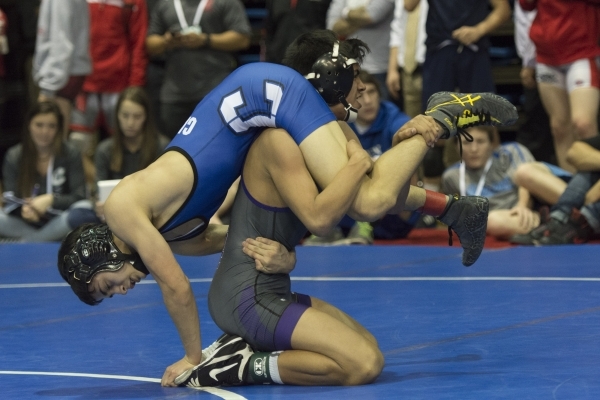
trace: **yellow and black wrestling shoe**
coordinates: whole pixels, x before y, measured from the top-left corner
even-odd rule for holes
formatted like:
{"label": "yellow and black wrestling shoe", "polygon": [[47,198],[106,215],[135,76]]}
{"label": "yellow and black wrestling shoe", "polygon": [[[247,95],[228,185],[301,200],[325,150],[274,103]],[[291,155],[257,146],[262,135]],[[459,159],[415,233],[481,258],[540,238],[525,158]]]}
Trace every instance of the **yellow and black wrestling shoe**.
{"label": "yellow and black wrestling shoe", "polygon": [[467,128],[483,125],[504,126],[509,126],[515,123],[519,117],[515,106],[505,99],[495,94],[489,93],[463,93],[439,92],[434,94],[428,99],[427,108],[425,115],[433,117],[444,129],[444,133],[440,137],[440,139],[446,139],[455,136],[459,133],[463,134],[468,141],[472,141],[471,135],[464,131]]}

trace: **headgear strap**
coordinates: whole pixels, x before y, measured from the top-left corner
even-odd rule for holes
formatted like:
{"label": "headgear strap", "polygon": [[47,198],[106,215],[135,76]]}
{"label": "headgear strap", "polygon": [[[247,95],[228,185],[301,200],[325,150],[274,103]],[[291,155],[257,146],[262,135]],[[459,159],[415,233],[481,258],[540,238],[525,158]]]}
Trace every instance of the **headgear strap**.
{"label": "headgear strap", "polygon": [[354,82],[354,70],[352,66],[358,62],[352,58],[347,58],[339,53],[340,44],[337,40],[333,46],[332,52],[325,54],[315,61],[309,74],[304,76],[317,90],[326,102],[331,106],[341,103],[346,111],[345,121],[352,122],[357,118],[357,111],[351,104],[347,102],[346,97],[351,90]]}

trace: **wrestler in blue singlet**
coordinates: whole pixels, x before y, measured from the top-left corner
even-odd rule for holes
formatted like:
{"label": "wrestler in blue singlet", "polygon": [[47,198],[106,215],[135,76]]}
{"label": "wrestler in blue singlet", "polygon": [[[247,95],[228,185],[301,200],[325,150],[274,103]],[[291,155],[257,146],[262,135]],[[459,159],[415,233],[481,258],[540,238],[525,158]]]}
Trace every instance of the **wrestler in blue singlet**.
{"label": "wrestler in blue singlet", "polygon": [[222,203],[230,186],[241,173],[245,157],[253,140],[265,127],[275,127],[285,129],[299,145],[307,136],[318,128],[336,119],[321,96],[305,78],[288,67],[266,63],[251,63],[238,68],[201,101],[185,124],[167,147],[165,151],[178,151],[188,159],[194,170],[194,184],[190,194],[181,208],[158,230],[164,234],[193,219],[201,220],[185,233],[169,240],[184,240],[200,234],[206,227],[209,220]]}
{"label": "wrestler in blue singlet", "polygon": [[209,290],[208,303],[210,313],[217,326],[225,332],[240,336],[255,349],[260,351],[291,350],[291,336],[301,316],[312,303],[309,296],[291,292],[290,274],[268,274],[260,272],[255,268],[255,260],[242,252],[242,242],[248,237],[264,237],[279,242],[290,251],[295,247],[306,233],[306,227],[289,208],[277,208],[264,205],[252,197],[242,180],[233,207],[227,239],[223,253]]}

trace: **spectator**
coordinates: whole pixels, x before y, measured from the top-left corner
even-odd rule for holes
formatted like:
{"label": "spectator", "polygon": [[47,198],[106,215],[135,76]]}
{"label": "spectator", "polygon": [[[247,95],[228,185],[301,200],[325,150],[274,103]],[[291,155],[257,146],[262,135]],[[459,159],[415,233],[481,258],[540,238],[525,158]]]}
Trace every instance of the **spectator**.
{"label": "spectator", "polygon": [[[95,153],[95,161],[96,181],[121,179],[150,165],[161,153],[168,143],[168,138],[157,133],[152,116],[149,97],[141,87],[129,87],[121,93],[117,102],[116,110],[117,124],[113,136],[102,141],[98,146]],[[105,201],[96,201],[93,209],[79,209],[72,212],[69,218],[69,225],[74,229],[87,222],[99,223],[105,221],[103,208]]]}
{"label": "spectator", "polygon": [[427,16],[428,4],[426,0],[421,0],[415,9],[409,13],[404,7],[404,0],[395,0],[394,18],[391,24],[391,29],[389,51],[389,62],[386,83],[390,96],[397,100],[401,91],[404,110],[409,117],[413,118],[422,112],[422,67],[425,57],[425,24]]}
{"label": "spectator", "polygon": [[6,69],[4,63],[4,55],[8,54],[9,50],[8,40],[7,35],[7,19],[6,15],[0,7],[0,86],[0,98],[3,102],[4,98],[4,94],[3,81],[6,75]]}
{"label": "spectator", "polygon": [[360,39],[368,45],[371,52],[365,56],[361,68],[373,75],[380,82],[381,98],[385,100],[389,98],[385,84],[388,68],[389,52],[390,26],[393,16],[394,3],[389,0],[333,0],[327,14],[327,28],[333,30],[339,37],[355,37]]}
{"label": "spectator", "polygon": [[[409,121],[409,117],[400,111],[395,104],[381,99],[380,82],[372,75],[363,70],[357,75],[364,84],[365,88],[360,99],[362,106],[358,111],[357,122],[349,124],[357,136],[362,146],[369,154],[374,161],[392,146],[392,139],[397,130]],[[391,239],[405,237],[415,224],[405,221],[397,215],[386,215],[381,220],[374,223],[375,230],[369,222],[357,222],[349,217],[345,217],[340,224],[330,235],[323,237],[312,235],[304,241],[304,245],[321,245],[372,244],[374,237],[385,239]],[[344,239],[343,228],[350,231],[348,236]]]}
{"label": "spectator", "polygon": [[[490,44],[488,34],[509,19],[511,10],[507,0],[428,0],[428,10],[426,26],[426,54],[423,70],[422,108],[426,109],[426,102],[432,94],[442,91],[476,92],[495,92],[488,49]],[[440,141],[437,146],[429,151],[423,162],[423,172],[426,186],[434,190],[439,184],[440,177],[444,171],[443,150],[444,144]],[[413,11],[421,0],[405,0],[405,8],[409,11]]]}
{"label": "spectator", "polygon": [[156,6],[151,17],[148,35],[146,42],[148,53],[152,56],[166,54],[166,70],[161,92],[161,107],[160,114],[166,135],[173,138],[184,124],[199,102],[236,67],[233,52],[248,48],[250,41],[251,28],[243,4],[238,0],[166,0]]}
{"label": "spectator", "polygon": [[53,99],[61,109],[65,118],[64,130],[63,135],[67,137],[73,101],[82,88],[85,77],[92,72],[91,59],[89,53],[89,13],[88,6],[85,0],[73,0],[69,1],[53,0],[44,0],[40,7],[37,36],[33,66],[33,78],[40,90],[38,101]]}
{"label": "spectator", "polygon": [[[490,202],[490,210],[488,218],[487,234],[500,239],[507,239],[516,233],[525,234],[540,224],[540,214],[532,209],[533,203],[529,188],[525,186],[518,186],[515,182],[515,172],[520,165],[534,161],[533,156],[525,147],[515,142],[509,142],[497,147],[497,130],[493,127],[477,127],[468,129],[473,138],[472,142],[462,139],[462,146],[463,162],[459,162],[448,168],[442,176],[442,189],[444,193],[456,193],[483,196],[488,198]],[[567,172],[555,167],[551,169],[552,174],[559,176],[569,176]],[[565,186],[557,177],[559,190]],[[550,171],[541,171],[540,174],[550,174]]]}
{"label": "spectator", "polygon": [[548,221],[524,235],[516,235],[511,238],[512,243],[527,245],[548,245],[569,244],[586,242],[592,233],[600,234],[600,136],[590,138],[575,142],[567,153],[567,161],[577,168],[577,172],[570,181],[553,208]]}
{"label": "spectator", "polygon": [[[118,0],[107,2],[88,0],[90,16],[90,48],[93,72],[84,80],[83,90],[78,96],[72,116],[71,131],[71,140],[79,146],[90,161],[93,153],[93,138],[99,128],[110,134],[114,131],[114,111],[118,96],[127,86],[143,86],[145,82],[145,74],[147,63],[147,57],[144,44],[147,30],[147,10],[145,0]],[[91,161],[86,165],[88,180],[93,181],[93,165]]]}
{"label": "spectator", "polygon": [[566,161],[567,150],[576,139],[595,137],[598,130],[597,120],[600,101],[600,45],[598,41],[600,34],[600,2],[596,0],[582,1],[519,0],[524,10],[531,10],[537,7],[537,14],[531,26],[530,36],[536,48],[536,77],[542,101],[549,116],[558,165],[565,169],[574,170]]}
{"label": "spectator", "polygon": [[326,14],[332,0],[297,0],[293,1],[267,0],[265,6],[267,12],[267,16],[265,22],[265,61],[281,64],[285,51],[295,38],[302,34],[313,30],[326,28]]}
{"label": "spectator", "polygon": [[515,41],[517,52],[523,62],[520,74],[524,97],[523,106],[523,117],[517,132],[517,141],[529,149],[536,160],[553,164],[557,163],[548,116],[541,101],[535,77],[535,46],[529,36],[529,30],[537,11],[524,11],[517,0],[514,5],[515,35]]}
{"label": "spectator", "polygon": [[5,158],[3,168],[3,178],[5,207],[0,213],[0,235],[28,242],[37,241],[60,241],[70,230],[67,221],[69,212],[77,207],[86,206],[85,198],[85,184],[80,153],[73,147],[63,141],[62,132],[63,117],[57,105],[52,102],[44,101],[35,104],[28,115],[21,143],[10,148]]}
{"label": "spectator", "polygon": [[[0,0],[0,5],[5,16],[5,27],[6,43],[10,52],[4,55],[5,76],[10,94],[23,103],[18,105],[23,107],[25,114],[37,99],[37,89],[33,81],[31,71],[36,39],[37,24],[40,0]],[[15,122],[20,130],[23,122],[22,114]],[[15,120],[14,109],[10,119]],[[23,111],[19,108],[18,112]]]}
{"label": "spectator", "polygon": [[[146,80],[145,89],[150,99],[151,107],[152,110],[159,115],[160,109],[160,92],[165,73],[165,54],[160,54],[162,55],[149,56],[146,72]],[[162,0],[146,0],[148,15],[150,16],[154,13],[154,9]],[[162,119],[158,117],[154,119],[154,120],[159,132],[164,133],[165,129],[162,125]]]}

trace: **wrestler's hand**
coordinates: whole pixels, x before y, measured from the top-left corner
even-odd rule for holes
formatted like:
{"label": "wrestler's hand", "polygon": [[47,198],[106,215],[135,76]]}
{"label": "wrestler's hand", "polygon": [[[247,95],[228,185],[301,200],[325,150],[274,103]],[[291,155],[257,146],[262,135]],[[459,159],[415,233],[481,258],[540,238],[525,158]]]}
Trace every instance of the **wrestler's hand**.
{"label": "wrestler's hand", "polygon": [[195,367],[195,365],[188,362],[186,358],[184,358],[169,366],[165,371],[161,380],[161,386],[169,386],[173,387],[178,386],[174,382],[175,378],[177,377],[185,371],[191,368]]}
{"label": "wrestler's hand", "polygon": [[393,135],[392,146],[394,146],[402,141],[419,134],[423,137],[429,147],[434,147],[439,137],[443,132],[443,130],[439,124],[431,117],[420,114],[413,118],[406,123]]}
{"label": "wrestler's hand", "polygon": [[242,245],[242,251],[247,255],[255,259],[256,269],[261,272],[270,274],[283,273],[289,273],[295,268],[296,258],[295,251],[288,251],[281,243],[262,237],[258,237],[255,239],[249,238],[244,241]]}
{"label": "wrestler's hand", "polygon": [[347,154],[349,159],[348,164],[358,164],[362,166],[366,169],[366,174],[370,173],[373,167],[374,162],[371,157],[362,147],[357,141],[352,139],[347,142]]}

